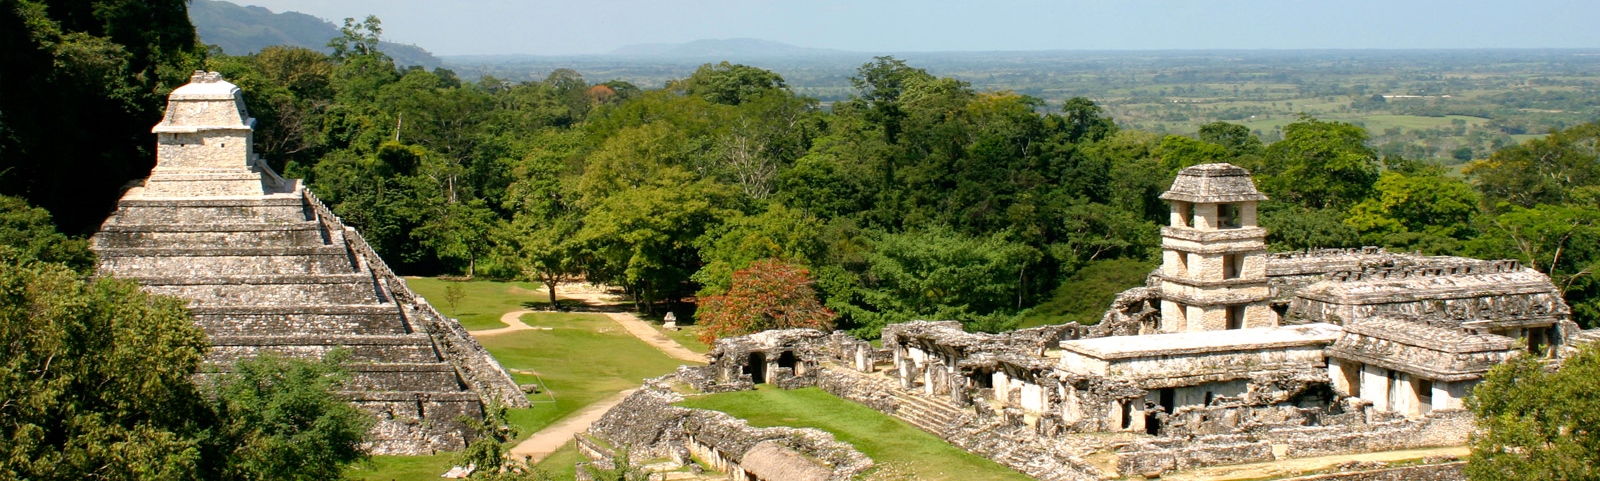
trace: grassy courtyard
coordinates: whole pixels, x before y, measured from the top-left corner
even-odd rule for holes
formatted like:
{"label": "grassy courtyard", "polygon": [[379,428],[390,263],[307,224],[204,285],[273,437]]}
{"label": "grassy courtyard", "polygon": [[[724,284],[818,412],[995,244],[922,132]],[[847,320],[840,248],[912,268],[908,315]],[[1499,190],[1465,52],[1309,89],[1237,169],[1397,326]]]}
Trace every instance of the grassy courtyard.
{"label": "grassy courtyard", "polygon": [[691,397],[680,404],[686,407],[717,410],[748,420],[752,425],[761,427],[782,426],[815,428],[832,433],[837,439],[851,444],[878,463],[894,465],[898,471],[910,472],[912,479],[933,481],[946,480],[1010,480],[1025,481],[1031,478],[986,459],[959,449],[909,424],[858,404],[841,399],[817,388],[809,388],[787,391],[762,384],[758,390],[697,396]]}
{"label": "grassy courtyard", "polygon": [[[522,383],[534,383],[541,377],[550,396],[543,393],[532,395],[533,408],[510,410],[507,418],[521,430],[520,440],[599,400],[623,390],[638,387],[643,379],[670,373],[681,363],[627,333],[622,327],[603,315],[582,313],[533,313],[522,316],[524,323],[551,330],[535,329],[479,338],[480,342]],[[435,479],[449,467],[450,454],[433,456],[376,457],[370,464],[352,469],[349,474],[352,479],[414,481]],[[577,453],[569,448],[554,454],[545,464],[554,473],[570,473]]]}
{"label": "grassy courtyard", "polygon": [[[523,282],[502,282],[482,280],[456,281],[433,278],[406,278],[406,282],[413,292],[423,297],[444,315],[458,319],[467,330],[482,330],[506,327],[499,319],[506,312],[524,309],[548,309],[548,295],[542,284]],[[461,286],[462,297],[454,307],[448,302],[447,287],[452,284]]]}

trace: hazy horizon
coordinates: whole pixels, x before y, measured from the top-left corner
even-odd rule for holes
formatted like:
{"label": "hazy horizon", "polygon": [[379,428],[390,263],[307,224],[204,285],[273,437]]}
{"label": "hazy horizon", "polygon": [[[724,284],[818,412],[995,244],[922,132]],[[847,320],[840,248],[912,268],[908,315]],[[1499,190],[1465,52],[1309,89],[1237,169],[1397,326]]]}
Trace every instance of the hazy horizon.
{"label": "hazy horizon", "polygon": [[1591,20],[1600,14],[1600,2],[1537,0],[1518,2],[1424,0],[1397,4],[1382,1],[1318,2],[1302,0],[1133,0],[1121,2],[1047,1],[966,2],[889,0],[867,4],[833,0],[806,3],[718,0],[547,2],[508,0],[459,0],[451,3],[410,0],[232,0],[239,4],[263,6],[275,12],[296,11],[339,23],[342,18],[377,15],[384,21],[385,40],[418,45],[440,55],[574,55],[606,53],[627,45],[680,43],[704,39],[753,38],[804,47],[859,52],[921,52],[1087,50],[1434,49],[1600,48],[1600,36],[1593,33]]}

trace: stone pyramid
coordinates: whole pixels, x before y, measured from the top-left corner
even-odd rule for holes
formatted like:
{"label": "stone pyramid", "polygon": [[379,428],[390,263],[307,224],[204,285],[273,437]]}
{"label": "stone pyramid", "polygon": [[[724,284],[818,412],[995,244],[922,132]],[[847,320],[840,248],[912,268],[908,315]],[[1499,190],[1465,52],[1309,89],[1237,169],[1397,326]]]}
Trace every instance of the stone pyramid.
{"label": "stone pyramid", "polygon": [[127,191],[92,241],[101,274],[135,279],[149,292],[191,299],[190,310],[212,344],[208,360],[225,372],[234,360],[269,351],[300,357],[318,357],[336,348],[347,349],[352,382],[344,396],[379,419],[370,435],[373,451],[380,454],[423,454],[462,447],[469,435],[459,416],[480,416],[486,402],[525,408],[529,403],[509,374],[453,319],[446,318],[407,288],[354,229],[345,226],[299,181],[280,178],[254,153],[251,143],[255,120],[249,116],[239,89],[215,73],[196,72],[190,83],[172,92],[164,120],[152,130],[158,135],[158,164],[144,183]]}

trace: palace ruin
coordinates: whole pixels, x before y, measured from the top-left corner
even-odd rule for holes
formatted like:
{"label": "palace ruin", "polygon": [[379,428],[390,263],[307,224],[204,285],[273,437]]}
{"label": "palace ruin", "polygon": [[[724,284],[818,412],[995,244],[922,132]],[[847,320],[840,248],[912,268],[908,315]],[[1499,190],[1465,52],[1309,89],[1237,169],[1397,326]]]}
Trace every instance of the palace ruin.
{"label": "palace ruin", "polygon": [[509,374],[454,320],[445,317],[409,290],[355,230],[346,226],[297,180],[281,179],[252,149],[255,120],[249,116],[239,89],[215,73],[196,72],[190,83],[173,91],[163,121],[152,130],[158,135],[157,164],[148,179],[127,191],[92,241],[101,274],[136,280],[152,293],[188,298],[190,311],[212,344],[208,360],[225,372],[232,361],[266,352],[314,358],[339,348],[347,352],[352,381],[345,397],[379,418],[369,437],[373,452],[381,454],[424,454],[463,447],[470,434],[458,417],[480,416],[488,402],[523,408],[529,403]]}
{"label": "palace ruin", "polygon": [[[707,445],[689,423],[624,423],[617,420],[649,409],[686,411],[659,401],[674,396],[662,385],[674,380],[704,392],[743,390],[765,382],[785,388],[814,386],[909,422],[957,446],[1042,480],[1091,480],[1160,475],[1198,467],[1465,444],[1474,424],[1462,401],[1489,368],[1517,354],[1559,358],[1576,342],[1600,338],[1600,332],[1580,332],[1551,279],[1516,262],[1392,253],[1375,248],[1269,253],[1256,217],[1258,203],[1266,200],[1245,170],[1225,163],[1185,168],[1162,198],[1172,203],[1170,225],[1162,229],[1164,261],[1143,286],[1120,293],[1099,324],[1049,326],[995,334],[965,332],[957,322],[914,321],[885,328],[880,349],[844,334],[801,329],[765,332],[717,341],[706,367],[682,367],[676,375],[647,384],[630,407],[613,410],[588,436],[635,448],[634,454],[710,450],[731,479],[777,479],[740,467],[756,442],[774,442],[811,458],[817,472],[848,473],[856,469],[842,458],[823,456],[819,446],[747,430],[743,444]],[[1460,462],[1437,460],[1422,465],[1328,475],[1316,479],[1462,479]],[[606,462],[613,453],[587,450],[591,457]]]}

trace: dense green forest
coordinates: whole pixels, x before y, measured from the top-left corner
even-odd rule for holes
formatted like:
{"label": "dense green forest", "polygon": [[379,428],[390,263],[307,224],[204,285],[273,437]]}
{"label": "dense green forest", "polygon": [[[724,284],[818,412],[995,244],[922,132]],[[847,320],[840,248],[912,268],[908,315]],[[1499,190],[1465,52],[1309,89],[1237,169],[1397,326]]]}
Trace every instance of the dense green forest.
{"label": "dense green forest", "polygon": [[936,76],[896,58],[882,57],[858,67],[851,96],[826,108],[796,92],[775,72],[738,64],[707,64],[658,90],[616,81],[598,83],[562,69],[539,81],[464,80],[449,70],[399,69],[375,48],[379,25],[371,20],[348,26],[333,55],[279,47],[251,56],[212,56],[205,63],[242,86],[263,126],[258,145],[291,176],[303,177],[346,221],[362,229],[384,256],[407,272],[525,278],[553,283],[580,277],[625,287],[643,309],[693,310],[686,300],[726,292],[733,272],[771,257],[808,268],[818,291],[843,328],[871,337],[885,324],[920,318],[956,319],[982,331],[1082,318],[1074,299],[1106,296],[1153,268],[1167,206],[1157,198],[1183,166],[1226,161],[1250,168],[1271,198],[1263,213],[1275,250],[1373,245],[1423,253],[1516,258],[1552,275],[1586,326],[1596,322],[1597,208],[1596,123],[1581,124],[1501,149],[1457,175],[1441,166],[1379,151],[1361,126],[1303,116],[1282,129],[1281,140],[1265,144],[1247,125],[1207,122],[1192,136],[1124,129],[1096,102],[1075,96],[1041,114],[1046,100],[1007,91],[978,91],[964,81]]}
{"label": "dense green forest", "polygon": [[[1201,124],[1191,136],[1121,127],[1103,106],[1085,97],[1046,99],[1004,90],[987,91],[891,57],[879,57],[853,72],[850,95],[827,106],[796,91],[775,72],[733,63],[708,64],[655,90],[620,81],[594,82],[571,70],[556,70],[540,81],[511,82],[487,76],[471,82],[446,69],[400,68],[379,49],[380,24],[373,18],[347,24],[327,54],[298,47],[272,47],[247,57],[218,54],[167,37],[193,39],[192,30],[141,29],[109,51],[69,33],[47,46],[35,35],[13,38],[35,57],[8,54],[5,62],[36,62],[5,81],[35,95],[6,95],[0,149],[9,172],[0,188],[53,210],[69,232],[91,231],[122,184],[149,168],[148,126],[159,118],[160,98],[191,66],[217,70],[242,87],[260,126],[256,146],[281,172],[301,178],[403,272],[531,279],[551,284],[580,278],[623,286],[643,309],[692,315],[695,298],[727,292],[735,272],[765,258],[802,267],[841,327],[871,338],[885,324],[920,318],[956,319],[982,331],[1066,320],[1093,323],[1097,305],[1153,268],[1167,206],[1156,197],[1183,166],[1227,161],[1251,168],[1270,197],[1262,215],[1274,250],[1372,245],[1425,253],[1515,258],[1552,275],[1586,327],[1600,319],[1592,273],[1600,257],[1597,246],[1597,123],[1581,123],[1498,149],[1458,171],[1377,148],[1371,134],[1359,125],[1301,115],[1266,142],[1248,125],[1217,121]],[[106,134],[86,129],[36,130],[45,125],[81,125],[96,110],[42,108],[51,101],[114,104],[120,120],[95,124],[127,131],[92,156],[77,152],[97,143],[72,139]],[[89,78],[79,70],[111,61],[144,84],[74,89],[60,81]],[[4,10],[9,22],[47,33],[25,3]]]}

